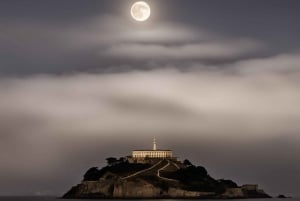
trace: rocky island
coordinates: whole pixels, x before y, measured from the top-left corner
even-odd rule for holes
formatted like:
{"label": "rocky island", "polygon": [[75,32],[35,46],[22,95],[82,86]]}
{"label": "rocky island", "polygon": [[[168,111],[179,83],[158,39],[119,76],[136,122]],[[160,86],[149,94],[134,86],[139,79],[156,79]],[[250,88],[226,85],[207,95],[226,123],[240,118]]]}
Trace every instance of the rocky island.
{"label": "rocky island", "polygon": [[215,179],[210,176],[205,168],[201,166],[195,166],[188,160],[180,161],[175,157],[172,156],[172,150],[157,150],[155,141],[154,139],[153,150],[139,150],[133,151],[131,156],[122,157],[118,159],[111,157],[107,159],[107,166],[100,169],[96,167],[90,168],[85,174],[81,183],[71,188],[63,197],[67,199],[79,198],[84,199],[102,198],[105,199],[120,199],[133,198],[138,199],[153,198],[192,198],[205,199],[254,198],[269,198],[271,197],[262,190],[256,185],[245,185],[239,186],[234,181],[221,179]]}

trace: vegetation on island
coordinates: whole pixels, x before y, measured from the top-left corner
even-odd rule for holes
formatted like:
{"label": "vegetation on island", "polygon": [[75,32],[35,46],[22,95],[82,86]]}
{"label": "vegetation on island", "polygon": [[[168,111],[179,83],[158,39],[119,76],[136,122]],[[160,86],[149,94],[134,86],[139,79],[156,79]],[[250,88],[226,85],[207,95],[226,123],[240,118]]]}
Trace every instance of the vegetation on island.
{"label": "vegetation on island", "polygon": [[[197,166],[193,164],[187,159],[182,162],[175,159],[154,159],[146,158],[140,162],[127,160],[127,158],[122,157],[120,158],[110,157],[106,159],[108,165],[102,168],[94,167],[89,169],[84,175],[82,183],[75,186],[68,192],[64,196],[64,198],[134,198],[144,197],[143,193],[139,196],[138,191],[145,191],[145,193],[150,193],[149,198],[157,198],[159,197],[166,198],[170,197],[175,198],[193,197],[212,198],[248,198],[270,197],[261,190],[253,191],[248,191],[240,187],[233,180],[215,179],[209,175],[206,169],[202,166]],[[200,196],[199,192],[204,192],[204,196]],[[229,188],[233,190],[228,191]],[[158,189],[158,194],[156,193]]]}
{"label": "vegetation on island", "polygon": [[119,176],[126,176],[138,171],[148,168],[152,165],[148,164],[132,163],[130,163],[127,161],[122,157],[119,159],[112,157],[106,158],[107,164],[108,165],[100,169],[97,167],[93,167],[88,170],[84,175],[84,181],[96,181],[100,179],[105,173],[110,172],[118,175]]}

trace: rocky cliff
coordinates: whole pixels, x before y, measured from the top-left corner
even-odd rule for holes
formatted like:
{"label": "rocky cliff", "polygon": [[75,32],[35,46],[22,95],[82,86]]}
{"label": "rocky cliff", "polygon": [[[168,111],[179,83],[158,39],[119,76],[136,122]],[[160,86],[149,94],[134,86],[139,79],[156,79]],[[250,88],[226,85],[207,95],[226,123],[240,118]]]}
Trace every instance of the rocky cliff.
{"label": "rocky cliff", "polygon": [[177,160],[167,159],[153,161],[153,159],[142,164],[138,163],[132,163],[123,160],[118,162],[111,163],[107,166],[101,169],[94,167],[89,169],[84,176],[83,182],[71,188],[62,198],[214,198],[218,198],[222,199],[227,198],[266,198],[271,197],[263,191],[257,188],[257,185],[249,185],[239,186],[234,182],[230,180],[216,180],[209,175],[204,167],[199,166],[195,166],[189,163],[183,163]]}

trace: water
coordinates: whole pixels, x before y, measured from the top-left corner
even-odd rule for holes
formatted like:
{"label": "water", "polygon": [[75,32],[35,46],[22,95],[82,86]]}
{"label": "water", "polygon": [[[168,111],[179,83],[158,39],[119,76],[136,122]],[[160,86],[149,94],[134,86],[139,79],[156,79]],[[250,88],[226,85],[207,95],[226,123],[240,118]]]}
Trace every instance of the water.
{"label": "water", "polygon": [[[53,197],[0,197],[0,201],[81,201],[79,200],[81,199],[68,199],[66,200]],[[300,201],[300,198],[284,199],[272,198],[274,199],[246,199],[240,200],[236,199],[232,200],[228,199],[223,201]],[[107,200],[101,199],[98,201],[113,201],[111,200]],[[156,199],[154,200],[146,200],[149,201],[159,201]],[[204,200],[207,201],[217,201],[215,200]],[[175,200],[178,201],[187,201],[185,200]],[[161,199],[163,200],[161,201],[169,201],[167,200]],[[88,201],[86,200],[81,200],[82,201]],[[128,201],[132,201],[130,200],[125,200]],[[197,200],[192,200],[195,201]],[[94,199],[93,201],[95,201]],[[136,201],[135,199],[134,201]]]}

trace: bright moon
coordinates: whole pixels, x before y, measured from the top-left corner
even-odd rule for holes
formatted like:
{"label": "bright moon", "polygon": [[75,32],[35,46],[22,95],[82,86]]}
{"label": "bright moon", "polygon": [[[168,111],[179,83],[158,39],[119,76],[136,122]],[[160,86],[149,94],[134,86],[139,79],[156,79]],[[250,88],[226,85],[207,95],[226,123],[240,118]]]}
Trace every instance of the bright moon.
{"label": "bright moon", "polygon": [[150,7],[146,2],[140,1],[138,2],[136,2],[132,5],[131,10],[131,16],[137,21],[145,21],[150,17],[151,11]]}

